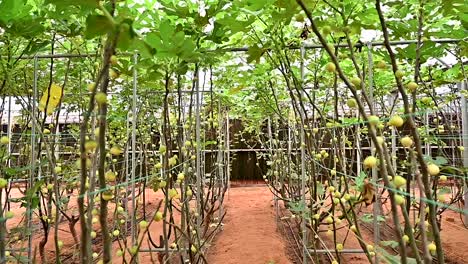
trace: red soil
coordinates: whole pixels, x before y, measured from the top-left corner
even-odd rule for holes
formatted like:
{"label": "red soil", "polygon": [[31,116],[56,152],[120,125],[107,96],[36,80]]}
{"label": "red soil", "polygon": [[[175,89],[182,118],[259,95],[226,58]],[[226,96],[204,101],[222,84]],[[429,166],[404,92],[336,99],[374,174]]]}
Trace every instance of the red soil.
{"label": "red soil", "polygon": [[[223,230],[219,232],[208,251],[208,263],[219,264],[230,263],[234,264],[253,263],[265,264],[270,263],[279,264],[294,263],[289,258],[291,254],[287,240],[279,231],[275,219],[275,213],[271,194],[269,190],[264,186],[232,188],[226,196],[226,204],[227,214],[224,220]],[[446,255],[446,262],[458,264],[467,263],[468,255],[468,229],[464,227],[459,214],[448,210],[443,214],[442,231],[441,229],[444,250]],[[78,249],[67,227],[67,220],[60,224],[59,239],[65,243],[61,253],[63,263],[77,263]],[[360,248],[356,239],[351,233],[344,242],[348,229],[343,222],[342,227],[338,232],[338,242],[343,243],[345,248],[355,249]],[[24,224],[24,208],[20,208],[18,204],[14,204],[10,210],[15,211],[15,217],[7,221],[8,229]],[[149,213],[153,213],[161,197],[156,193],[148,191],[146,208]],[[366,258],[361,254],[347,254],[343,256],[342,263],[367,263]],[[33,226],[35,227],[33,243],[34,252],[43,235],[43,231],[39,228],[39,222],[36,215]],[[49,260],[54,259],[53,228],[49,234],[49,241],[46,247],[46,252]],[[153,223],[149,228],[153,238],[157,239],[162,232],[161,223]],[[27,247],[27,241],[24,237],[8,245],[11,248]],[[372,230],[363,230],[363,240],[367,243],[372,244]],[[151,263],[151,254],[143,252],[140,256],[141,263]],[[333,248],[332,238],[323,233],[319,233],[329,247]],[[69,213],[77,215],[76,201],[74,198],[70,204]],[[11,197],[20,197],[19,191],[15,190],[11,193]],[[146,248],[149,246],[146,238],[143,243],[142,248]],[[118,244],[114,242],[114,250],[118,250]],[[371,206],[362,210],[370,212]],[[122,263],[117,257],[114,263]],[[153,254],[152,258],[157,260],[157,254]],[[78,235],[80,231],[78,222],[77,227]],[[35,256],[39,259],[37,251]],[[384,212],[389,212],[387,207]],[[180,221],[176,217],[176,222]],[[113,206],[109,209],[113,210]]]}
{"label": "red soil", "polygon": [[268,263],[281,264],[291,263],[287,255],[287,249],[283,239],[277,230],[271,192],[264,186],[260,187],[249,187],[233,188],[229,191],[228,198],[226,202],[227,214],[225,218],[225,223],[224,230],[219,233],[208,253],[208,259],[209,263],[218,264],[241,264],[245,263],[266,264]]}

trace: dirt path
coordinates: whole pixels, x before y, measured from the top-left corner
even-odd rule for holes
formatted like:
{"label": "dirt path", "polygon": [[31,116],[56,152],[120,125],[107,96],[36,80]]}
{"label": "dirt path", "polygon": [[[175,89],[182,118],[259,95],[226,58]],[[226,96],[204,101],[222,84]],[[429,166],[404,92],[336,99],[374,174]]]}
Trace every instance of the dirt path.
{"label": "dirt path", "polygon": [[226,204],[227,212],[224,223],[225,223],[224,230],[220,232],[209,251],[208,262],[214,264],[290,264],[286,252],[286,245],[277,230],[275,221],[275,217],[271,193],[265,186],[260,187],[240,187],[231,189],[229,195],[229,199]]}

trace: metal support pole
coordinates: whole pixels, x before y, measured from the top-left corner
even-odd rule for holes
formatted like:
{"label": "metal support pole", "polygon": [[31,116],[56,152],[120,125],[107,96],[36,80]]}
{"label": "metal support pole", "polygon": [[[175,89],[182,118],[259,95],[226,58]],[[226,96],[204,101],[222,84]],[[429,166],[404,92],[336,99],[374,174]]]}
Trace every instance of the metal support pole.
{"label": "metal support pole", "polygon": [[[462,134],[464,150],[462,154],[463,154],[463,166],[468,169],[468,98],[462,94],[461,99],[462,124]],[[464,216],[465,222],[468,222],[468,176],[465,172],[464,187],[464,209],[465,211]],[[468,90],[468,86],[466,80],[462,83],[458,84],[460,91],[464,90]]]}
{"label": "metal support pole", "polygon": [[[340,254],[354,254],[361,253],[365,254],[367,252],[361,249],[344,249],[339,251]],[[309,251],[317,254],[326,254],[334,252],[332,251],[334,250],[322,249],[308,249]]]}
{"label": "metal support pole", "polygon": [[[361,159],[362,161],[361,155],[362,153],[361,152],[362,150],[360,142],[361,142],[360,137],[360,123],[358,122],[355,126],[356,131],[355,133],[356,139],[355,137],[356,151],[356,175],[360,175],[362,168]],[[360,116],[359,110],[357,108],[355,111],[356,118],[359,120]]]}
{"label": "metal support pole", "polygon": [[[373,167],[372,172],[372,182],[374,183],[376,200],[373,206],[373,217],[374,239],[374,245],[378,245],[380,241],[380,226],[378,221],[378,217],[380,214],[380,193],[377,182],[378,180],[377,169]],[[374,104],[374,97],[373,74],[373,64],[372,47],[372,43],[369,42],[367,45],[368,47],[368,77],[370,96],[370,100],[371,104]],[[378,254],[375,254],[374,264],[378,264],[379,262]],[[371,142],[371,151],[374,152],[374,144],[375,143]]]}
{"label": "metal support pole", "polygon": [[198,234],[200,234],[200,229],[202,222],[201,216],[202,211],[201,192],[203,192],[202,180],[201,163],[201,134],[200,105],[200,95],[199,88],[200,90],[199,84],[200,80],[199,79],[200,75],[198,66],[195,73],[196,74],[195,89],[196,100],[195,101],[195,107],[196,113],[195,111],[196,121],[196,175],[197,193],[196,191],[197,199],[197,226]]}
{"label": "metal support pole", "polygon": [[230,179],[231,173],[230,154],[230,124],[229,113],[229,109],[226,109],[226,164],[227,164],[226,168],[227,180],[227,184],[228,199],[229,201],[230,185],[231,187]]}
{"label": "metal support pole", "polygon": [[[224,189],[226,185],[225,179],[224,176],[225,171],[224,158],[224,144],[219,144],[217,155],[217,160],[216,165],[218,169],[218,177],[215,181],[221,184],[218,188],[220,188]],[[221,115],[222,108],[221,107],[221,100],[218,100],[218,131],[220,140],[225,141],[225,137],[222,137],[223,125],[223,119]],[[220,207],[218,215],[218,219],[221,220],[221,218],[224,213],[224,205],[223,201],[224,199],[223,198],[220,202]]]}
{"label": "metal support pole", "polygon": [[[304,208],[307,208],[306,203],[306,197],[305,193],[306,183],[306,166],[305,162],[306,157],[305,152],[305,128],[302,124],[300,134],[301,139],[300,145],[301,143],[301,197]],[[307,235],[306,220],[304,216],[301,222],[302,241],[303,247],[303,263],[305,264],[308,262],[307,253],[308,255],[307,246],[308,242]],[[303,88],[304,78],[304,70],[305,50],[302,46],[300,50],[301,59],[300,63],[301,77],[301,88]],[[305,122],[305,117],[301,110],[301,118],[302,122]],[[303,89],[301,89],[301,93],[299,95],[301,101],[303,96]],[[304,214],[305,216],[305,211]]]}
{"label": "metal support pole", "polygon": [[135,184],[136,162],[136,133],[137,111],[137,71],[136,66],[138,58],[138,54],[134,54],[133,59],[133,84],[132,107],[132,129],[131,140],[132,150],[131,159],[132,157],[131,164],[131,180],[132,204],[131,233],[131,237],[132,245],[134,245],[137,238],[136,229],[136,209],[137,211],[136,205]]}
{"label": "metal support pole", "polygon": [[[273,157],[273,139],[272,130],[271,117],[268,117],[267,122],[268,127],[269,147],[270,156]],[[277,225],[279,221],[279,207],[278,196],[273,194],[274,205],[275,209],[275,218]],[[274,179],[272,183],[276,185],[278,182],[278,177],[274,175]],[[272,169],[273,171],[276,170],[276,163],[274,163]]]}
{"label": "metal support pole", "polygon": [[[21,56],[21,59],[32,59],[37,58],[41,59],[54,58],[77,58],[96,57],[96,53],[84,54],[72,54],[39,54],[32,56],[25,55]],[[237,52],[248,51],[250,47],[233,47],[235,48],[222,49],[208,50],[204,52],[221,52],[219,51],[228,52]],[[324,46],[320,44],[305,44],[300,47],[298,46],[291,46],[286,49],[293,50],[297,50],[302,48],[307,49],[320,49]],[[390,41],[390,45],[393,46],[405,45],[414,44],[418,43],[418,40],[401,40],[397,41]],[[437,43],[457,43],[463,41],[463,39],[431,39],[430,42]],[[334,47],[342,47],[347,48],[349,44],[345,43],[335,44]],[[384,46],[384,43],[380,41],[381,42],[372,42],[372,46]],[[356,48],[363,47],[363,44],[356,43],[354,47]],[[131,53],[121,53],[118,55],[127,56],[131,56]],[[14,59],[18,58],[18,56],[13,56]],[[0,56],[3,58],[4,56]]]}
{"label": "metal support pole", "polygon": [[[35,153],[36,141],[36,122],[37,112],[36,103],[38,96],[37,86],[38,78],[38,58],[34,56],[34,61],[33,84],[33,93],[32,100],[30,103],[32,111],[32,115],[31,138],[31,167],[30,171],[29,184],[28,188],[32,188],[34,184],[34,178],[36,167],[36,157]],[[30,232],[28,240],[28,262],[32,264],[32,250],[33,232]],[[27,212],[28,224],[28,230],[32,230],[32,222],[33,210],[31,206],[32,204],[30,200]]]}
{"label": "metal support pole", "polygon": [[[12,151],[12,123],[11,125],[12,120],[11,119],[12,97],[10,94],[8,97],[8,114],[7,119],[8,117],[7,130],[7,135],[9,139],[10,139],[7,147],[8,155],[10,155]],[[7,166],[10,167],[11,165],[11,158],[9,158],[7,162]]]}

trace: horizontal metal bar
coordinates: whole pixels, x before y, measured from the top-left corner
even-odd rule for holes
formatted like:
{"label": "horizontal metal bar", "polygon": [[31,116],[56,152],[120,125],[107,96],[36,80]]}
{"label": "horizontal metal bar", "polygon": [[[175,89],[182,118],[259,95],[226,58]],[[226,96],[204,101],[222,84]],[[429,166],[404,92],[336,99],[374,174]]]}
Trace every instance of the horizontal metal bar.
{"label": "horizontal metal bar", "polygon": [[[349,254],[362,253],[366,253],[364,250],[360,249],[344,249],[339,251],[340,254]],[[334,253],[337,252],[333,249],[328,250],[324,249],[315,249],[317,250],[311,249],[307,249],[312,253],[323,254]]]}
{"label": "horizontal metal bar", "polygon": [[[145,249],[139,249],[139,252],[165,252],[166,250],[165,248],[149,248]],[[168,252],[172,252],[187,251],[188,249],[189,248],[183,249],[185,248],[177,249],[173,249],[171,248],[167,250],[170,251]]]}
{"label": "horizontal metal bar", "polygon": [[[457,43],[463,40],[460,39],[436,39],[432,40],[428,40],[424,42],[447,43]],[[401,41],[390,41],[390,45],[393,46],[413,44],[417,43],[417,40],[403,40]],[[221,51],[242,52],[248,51],[249,47],[237,47],[233,48],[222,49]],[[303,47],[306,49],[318,49],[323,48],[323,45],[319,44],[305,44]],[[358,42],[353,46],[358,48],[365,47],[367,43]],[[385,42],[370,42],[372,46],[383,46]],[[348,44],[343,43],[341,44],[331,44],[335,47],[348,47]],[[301,46],[287,46],[288,49],[296,50],[301,48]],[[210,52],[215,52],[219,50],[210,50]]]}
{"label": "horizontal metal bar", "polygon": [[[23,60],[29,59],[33,59],[37,57],[39,59],[62,58],[85,58],[101,56],[99,54],[93,53],[74,54],[68,53],[60,53],[58,54],[44,54],[28,55],[24,55],[19,58],[20,57],[18,56],[14,56],[11,58]],[[134,54],[132,53],[120,53],[117,55],[124,56],[130,56]],[[1,58],[7,58],[7,56],[3,55],[2,54]]]}
{"label": "horizontal metal bar", "polygon": [[11,248],[7,249],[9,248],[5,249],[5,251],[16,252],[24,252],[28,251],[28,248],[17,248],[19,249]]}
{"label": "horizontal metal bar", "polygon": [[[99,55],[92,53],[94,54],[43,54],[22,56],[19,60],[28,59],[34,59],[36,56],[38,59],[57,58],[78,58],[95,57]],[[205,51],[207,52],[244,52],[249,50],[249,47],[234,47],[232,48],[220,49],[210,50]],[[436,39],[424,41],[426,42],[443,43],[457,43],[463,40],[461,39]],[[417,40],[402,40],[400,41],[390,41],[390,45],[393,46],[413,44],[417,43]],[[323,45],[319,44],[305,44],[304,47],[306,49],[318,49],[323,48]],[[372,46],[383,46],[385,42],[370,42]],[[354,47],[363,47],[368,44],[359,42],[354,45]],[[296,50],[301,48],[301,46],[288,46],[287,49]],[[335,44],[334,47],[348,47],[348,44]],[[128,56],[133,55],[133,53],[122,53],[118,55]],[[18,59],[18,56],[13,56],[13,58]],[[4,54],[1,58],[5,58]]]}
{"label": "horizontal metal bar", "polygon": [[[200,150],[205,153],[222,152],[256,152],[279,151],[287,151],[287,149],[283,148],[277,148],[273,149],[240,149],[218,150],[220,149],[212,150]],[[457,148],[457,146],[431,146],[431,149],[453,149]],[[75,152],[56,152],[56,154],[68,155],[77,154],[79,154]],[[329,148],[320,148],[316,150],[335,150],[334,146]],[[24,155],[16,152],[15,153],[11,153],[8,155],[13,156],[17,156]],[[155,150],[147,150],[146,153],[156,152],[160,151],[157,149],[153,149]],[[370,147],[361,147],[360,150],[369,150],[372,148]],[[345,147],[344,150],[353,150],[357,148],[348,147]],[[291,151],[300,151],[300,148],[292,148]],[[180,151],[177,149],[172,150],[173,153],[177,153]],[[135,152],[138,153],[143,153],[143,151],[139,150]],[[396,149],[404,149],[404,147],[396,147]],[[134,151],[130,150],[129,149],[128,153],[132,153]],[[47,153],[45,152],[40,153],[44,155]]]}

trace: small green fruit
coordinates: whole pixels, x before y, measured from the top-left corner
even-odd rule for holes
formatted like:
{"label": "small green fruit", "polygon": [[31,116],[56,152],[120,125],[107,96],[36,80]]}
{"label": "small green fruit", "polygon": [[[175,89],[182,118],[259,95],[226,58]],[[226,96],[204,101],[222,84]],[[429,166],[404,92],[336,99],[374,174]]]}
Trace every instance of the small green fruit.
{"label": "small green fruit", "polygon": [[433,164],[429,164],[427,167],[429,175],[434,176],[438,175],[440,173],[440,169],[437,165]]}
{"label": "small green fruit", "polygon": [[357,105],[357,101],[353,98],[351,98],[347,100],[347,106],[350,108],[355,108]]}
{"label": "small green fruit", "polygon": [[370,168],[375,168],[377,164],[377,158],[376,158],[373,156],[368,156],[368,158],[367,156],[363,162],[364,167],[369,169]]}
{"label": "small green fruit", "polygon": [[437,248],[434,242],[431,242],[428,246],[428,250],[432,253],[433,253],[435,252]]}
{"label": "small green fruit", "polygon": [[411,92],[415,92],[418,87],[418,84],[414,82],[409,82],[407,85],[407,89]]}
{"label": "small green fruit", "polygon": [[399,188],[406,185],[406,179],[401,176],[398,175],[394,177],[393,182],[396,187]]}
{"label": "small green fruit", "polygon": [[139,223],[139,225],[141,230],[146,230],[146,229],[148,226],[149,225],[147,221],[143,220]]}
{"label": "small green fruit", "polygon": [[10,219],[14,217],[14,212],[10,211],[6,211],[5,213],[5,217],[6,219]]}
{"label": "small green fruit", "polygon": [[330,26],[323,26],[322,29],[322,34],[326,36],[330,34],[331,33],[331,29]]}
{"label": "small green fruit", "polygon": [[380,121],[379,117],[375,116],[376,115],[372,115],[368,117],[368,121],[371,125],[376,126],[380,123]]}
{"label": "small green fruit", "polygon": [[342,251],[343,249],[343,244],[339,243],[337,245],[336,243],[336,248],[338,251]]}
{"label": "small green fruit", "polygon": [[399,79],[402,79],[404,76],[404,72],[400,70],[398,70],[395,72],[395,76]]}
{"label": "small green fruit", "polygon": [[410,148],[413,144],[413,140],[408,136],[404,136],[406,137],[401,138],[400,143],[401,141],[402,146],[406,148]]}
{"label": "small green fruit", "polygon": [[404,124],[404,120],[398,115],[396,115],[391,117],[388,123],[388,125],[395,127],[400,127]]}
{"label": "small green fruit", "polygon": [[0,144],[5,145],[9,143],[10,141],[8,137],[6,136],[2,136],[0,139]]}
{"label": "small green fruit", "polygon": [[54,172],[58,174],[62,172],[62,167],[58,166],[57,165],[54,169]]}
{"label": "small green fruit", "polygon": [[353,85],[358,89],[360,89],[361,85],[361,79],[358,77],[352,77],[354,78],[350,78],[352,79],[350,80]]}
{"label": "small green fruit", "polygon": [[336,65],[332,62],[328,62],[330,63],[327,63],[325,67],[326,71],[331,72],[335,72],[336,68]]}
{"label": "small green fruit", "polygon": [[124,151],[120,148],[116,146],[114,146],[110,149],[110,153],[115,156],[121,155],[123,152]]}
{"label": "small green fruit", "polygon": [[395,194],[395,201],[397,205],[402,205],[405,201],[404,197],[400,196],[402,195]]}
{"label": "small green fruit", "polygon": [[97,94],[96,92],[95,99],[96,101],[99,105],[103,105],[107,104],[107,96],[106,94],[102,92],[98,92]]}
{"label": "small green fruit", "polygon": [[156,213],[154,217],[154,220],[157,222],[161,221],[163,218],[163,213],[159,211],[157,212]]}
{"label": "small green fruit", "polygon": [[8,182],[6,179],[2,178],[0,178],[0,189],[3,189],[7,186]]}
{"label": "small green fruit", "polygon": [[377,68],[381,69],[385,69],[386,67],[386,62],[384,61],[378,61],[376,67],[377,65]]}
{"label": "small green fruit", "polygon": [[110,64],[113,65],[117,65],[118,63],[118,59],[116,55],[112,55],[110,58]]}
{"label": "small green fruit", "polygon": [[409,241],[409,236],[407,235],[403,235],[403,237],[402,238],[405,243],[408,243]]}
{"label": "small green fruit", "polygon": [[89,83],[88,85],[87,83],[87,88],[89,92],[93,92],[94,91],[96,87],[95,83]]}

